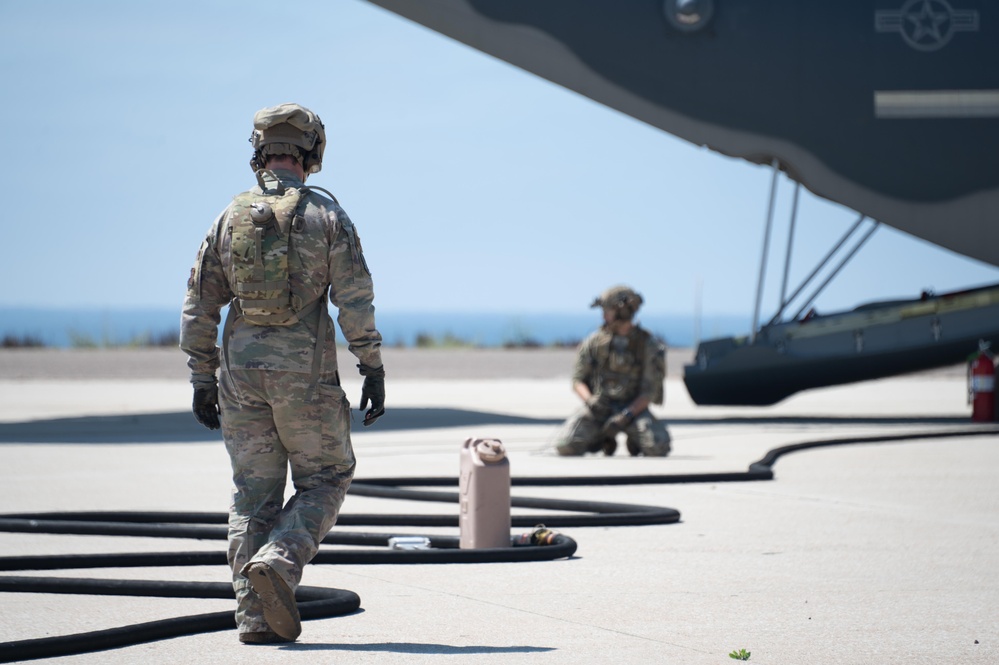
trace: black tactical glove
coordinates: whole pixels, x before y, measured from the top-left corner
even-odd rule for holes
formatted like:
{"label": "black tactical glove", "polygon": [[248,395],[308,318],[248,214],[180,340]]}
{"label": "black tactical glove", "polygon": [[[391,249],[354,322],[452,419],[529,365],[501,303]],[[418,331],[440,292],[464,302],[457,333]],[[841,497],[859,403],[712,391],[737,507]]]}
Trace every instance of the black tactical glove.
{"label": "black tactical glove", "polygon": [[366,411],[363,423],[365,427],[369,426],[385,413],[384,405],[385,397],[385,389],[384,380],[385,374],[384,367],[372,368],[359,363],[358,367],[361,375],[365,377],[363,383],[359,408],[363,411],[367,406],[370,398],[371,408]]}
{"label": "black tactical glove", "polygon": [[608,436],[614,436],[618,433],[624,431],[634,420],[634,416],[628,408],[612,416],[604,425],[602,429],[603,433]]}
{"label": "black tactical glove", "polygon": [[218,389],[216,384],[211,386],[195,387],[193,401],[193,412],[197,421],[210,430],[215,430],[220,428],[218,397]]}

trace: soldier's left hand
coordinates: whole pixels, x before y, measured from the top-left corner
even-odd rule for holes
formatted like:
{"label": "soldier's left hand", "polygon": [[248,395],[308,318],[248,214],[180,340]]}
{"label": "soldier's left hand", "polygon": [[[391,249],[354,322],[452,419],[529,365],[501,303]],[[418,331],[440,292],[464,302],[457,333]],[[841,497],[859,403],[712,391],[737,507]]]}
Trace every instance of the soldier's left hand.
{"label": "soldier's left hand", "polygon": [[363,365],[357,365],[364,379],[359,407],[362,412],[367,406],[370,399],[371,408],[366,411],[363,424],[366,428],[372,424],[385,413],[384,403],[385,399],[384,367],[372,368]]}
{"label": "soldier's left hand", "polygon": [[630,410],[626,409],[612,416],[603,426],[603,433],[610,436],[614,435],[625,430],[634,420],[634,416]]}

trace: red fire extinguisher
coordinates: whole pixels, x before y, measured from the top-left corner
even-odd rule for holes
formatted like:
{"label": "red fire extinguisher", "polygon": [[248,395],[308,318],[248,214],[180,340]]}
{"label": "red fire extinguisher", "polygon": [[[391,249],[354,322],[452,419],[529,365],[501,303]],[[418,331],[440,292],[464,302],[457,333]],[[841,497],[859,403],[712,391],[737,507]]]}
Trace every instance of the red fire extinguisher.
{"label": "red fire extinguisher", "polygon": [[973,359],[968,369],[969,385],[969,400],[972,405],[972,420],[976,422],[992,422],[995,418],[995,388],[996,368],[994,359],[988,348],[988,343],[980,342],[978,355]]}

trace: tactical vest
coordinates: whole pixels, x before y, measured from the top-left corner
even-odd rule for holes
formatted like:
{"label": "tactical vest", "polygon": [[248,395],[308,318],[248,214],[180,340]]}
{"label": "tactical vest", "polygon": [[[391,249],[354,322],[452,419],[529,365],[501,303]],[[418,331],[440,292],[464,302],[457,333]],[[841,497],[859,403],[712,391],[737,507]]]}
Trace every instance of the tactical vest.
{"label": "tactical vest", "polygon": [[302,198],[302,191],[292,187],[258,193],[248,192],[236,196],[230,208],[227,223],[230,235],[230,284],[235,296],[235,305],[246,322],[255,325],[289,326],[299,321],[306,312],[296,309],[290,281],[289,258],[291,250],[291,233]]}
{"label": "tactical vest", "polygon": [[653,360],[651,370],[653,374],[649,379],[651,387],[650,401],[654,404],[662,404],[664,400],[664,382],[666,374],[666,346],[645,330],[636,326],[623,343],[615,342],[615,336],[609,330],[603,329],[599,332],[594,348],[595,360],[594,386],[589,386],[615,401],[631,400],[636,397],[643,381],[644,361],[647,345],[652,345]]}
{"label": "tactical vest", "polygon": [[[229,281],[234,295],[223,331],[223,353],[226,369],[229,365],[228,343],[237,312],[247,324],[265,326],[291,326],[320,309],[307,400],[311,400],[322,369],[322,351],[329,319],[326,308],[326,285],[316,294],[295,294],[291,280],[292,231],[299,228],[306,221],[298,214],[305,193],[313,188],[303,186],[299,188],[284,186],[272,173],[261,170],[256,173],[261,192],[250,191],[237,195],[228,210],[227,218],[219,230],[229,234]],[[334,196],[322,188],[318,188],[336,201]]]}

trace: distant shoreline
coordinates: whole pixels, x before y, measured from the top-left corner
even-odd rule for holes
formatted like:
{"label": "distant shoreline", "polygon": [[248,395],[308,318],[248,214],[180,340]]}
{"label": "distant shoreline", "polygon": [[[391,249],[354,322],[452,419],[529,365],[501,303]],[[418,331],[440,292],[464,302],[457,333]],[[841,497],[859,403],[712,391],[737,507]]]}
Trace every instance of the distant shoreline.
{"label": "distant shoreline", "polygon": [[[376,319],[386,347],[401,348],[428,347],[573,347],[600,324],[599,312],[585,308],[577,313],[405,312],[376,309]],[[0,307],[0,338],[10,337],[13,346],[25,346],[22,342],[33,341],[47,348],[103,348],[127,346],[169,346],[179,333],[179,309],[47,309]],[[697,326],[692,315],[639,312],[638,321],[648,330],[665,339],[670,346],[685,347],[694,345],[694,340],[747,334],[750,323],[747,317],[740,315],[704,315]]]}

